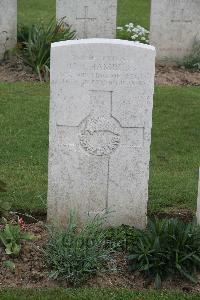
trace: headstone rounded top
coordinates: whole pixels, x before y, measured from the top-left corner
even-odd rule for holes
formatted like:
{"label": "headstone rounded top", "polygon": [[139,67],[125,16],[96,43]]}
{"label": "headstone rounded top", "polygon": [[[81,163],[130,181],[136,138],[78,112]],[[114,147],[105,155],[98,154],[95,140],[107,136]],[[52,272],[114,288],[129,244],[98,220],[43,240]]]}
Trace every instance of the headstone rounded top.
{"label": "headstone rounded top", "polygon": [[142,43],[125,40],[115,39],[96,38],[91,38],[93,39],[87,39],[73,40],[57,42],[51,44],[51,46],[52,48],[57,47],[69,46],[76,45],[82,45],[87,44],[85,45],[92,44],[102,44],[117,45],[121,45],[139,48],[142,48],[151,50],[155,51],[155,47],[151,45],[144,44]]}

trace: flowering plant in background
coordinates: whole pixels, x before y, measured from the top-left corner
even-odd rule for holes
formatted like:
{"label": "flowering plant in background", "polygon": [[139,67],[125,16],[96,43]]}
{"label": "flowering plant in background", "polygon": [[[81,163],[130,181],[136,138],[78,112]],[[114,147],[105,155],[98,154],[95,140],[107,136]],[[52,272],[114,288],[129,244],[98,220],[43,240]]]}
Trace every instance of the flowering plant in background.
{"label": "flowering plant in background", "polygon": [[122,27],[117,27],[118,35],[119,38],[122,39],[138,42],[146,44],[149,44],[149,31],[143,27],[139,25],[136,25],[132,23],[130,23]]}

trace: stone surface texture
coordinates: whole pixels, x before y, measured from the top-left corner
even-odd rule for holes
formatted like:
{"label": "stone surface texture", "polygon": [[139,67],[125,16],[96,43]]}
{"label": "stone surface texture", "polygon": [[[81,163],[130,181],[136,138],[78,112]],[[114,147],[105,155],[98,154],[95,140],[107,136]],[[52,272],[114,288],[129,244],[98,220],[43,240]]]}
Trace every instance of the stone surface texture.
{"label": "stone surface texture", "polygon": [[200,40],[200,0],[151,0],[151,17],[150,40],[151,44],[156,47],[158,61],[167,60],[174,62],[178,60],[191,53],[191,52],[195,39]]}
{"label": "stone surface texture", "polygon": [[116,27],[117,5],[117,0],[57,0],[57,6],[56,11],[57,19],[62,19],[60,18],[66,17],[66,21],[77,32],[77,38],[115,38],[116,34]]}
{"label": "stone surface texture", "polygon": [[17,0],[0,0],[0,59],[2,59],[6,50],[10,49],[15,47],[17,39]]}
{"label": "stone surface texture", "polygon": [[124,224],[134,225],[141,228],[145,227],[146,223],[151,135],[155,64],[155,47],[126,41],[103,39],[89,39],[85,40],[62,42],[52,44],[51,59],[51,93],[50,118],[49,175],[48,206],[48,217],[49,221],[56,220],[66,223],[70,210],[77,212],[80,224],[84,223],[88,216],[93,217],[106,211],[110,211],[108,223],[113,226]]}

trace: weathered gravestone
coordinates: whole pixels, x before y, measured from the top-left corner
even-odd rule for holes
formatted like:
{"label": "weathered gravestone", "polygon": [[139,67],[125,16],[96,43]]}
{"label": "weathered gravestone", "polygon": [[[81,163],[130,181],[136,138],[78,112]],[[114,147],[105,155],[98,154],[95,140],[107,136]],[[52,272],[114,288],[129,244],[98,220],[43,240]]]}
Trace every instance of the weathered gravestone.
{"label": "weathered gravestone", "polygon": [[50,126],[49,169],[48,214],[49,221],[58,220],[65,223],[71,209],[77,212],[80,224],[84,223],[88,215],[93,217],[106,209],[112,211],[109,221],[110,225],[130,224],[141,228],[145,226],[146,221],[151,134],[154,79],[155,47],[120,40],[94,39],[71,41],[52,44],[51,61],[51,93]]}
{"label": "weathered gravestone", "polygon": [[173,62],[182,58],[187,55],[191,52],[195,39],[199,40],[200,26],[200,0],[151,0],[151,17],[150,40],[151,44],[155,46],[157,51],[157,60],[168,60]]}
{"label": "weathered gravestone", "polygon": [[117,5],[117,0],[57,0],[57,4],[56,13],[58,19],[65,17],[67,21],[77,33],[77,38],[115,38],[116,34],[116,27]]}
{"label": "weathered gravestone", "polygon": [[0,0],[0,59],[2,59],[6,50],[10,49],[15,47],[17,38],[17,0]]}

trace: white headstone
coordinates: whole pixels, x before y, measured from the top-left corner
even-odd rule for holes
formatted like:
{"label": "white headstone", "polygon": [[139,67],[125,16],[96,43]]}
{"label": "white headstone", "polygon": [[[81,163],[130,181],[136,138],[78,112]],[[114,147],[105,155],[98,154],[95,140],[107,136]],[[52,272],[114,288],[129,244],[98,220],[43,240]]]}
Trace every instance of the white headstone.
{"label": "white headstone", "polygon": [[56,219],[65,223],[71,209],[77,212],[80,224],[84,223],[88,215],[93,217],[106,209],[112,211],[109,222],[112,226],[124,224],[134,225],[141,228],[145,227],[146,221],[151,136],[155,59],[155,47],[126,41],[103,39],[84,40],[63,42],[52,44],[51,59],[51,89],[50,122],[49,171],[48,204],[48,217],[50,221]]}
{"label": "white headstone", "polygon": [[116,27],[117,5],[117,0],[57,0],[57,6],[56,11],[57,19],[60,19],[66,16],[66,20],[72,27],[77,33],[77,38],[115,38],[116,34]]}
{"label": "white headstone", "polygon": [[199,177],[198,186],[198,190],[197,205],[197,210],[196,214],[197,220],[197,222],[200,226],[200,167],[199,170]]}
{"label": "white headstone", "polygon": [[164,60],[175,61],[182,58],[190,53],[195,39],[199,39],[200,27],[200,0],[151,0],[151,17],[150,40],[151,44],[155,46],[157,51],[157,59],[160,61]]}
{"label": "white headstone", "polygon": [[17,39],[17,0],[0,0],[0,59],[2,59],[6,50],[10,49],[15,47]]}

